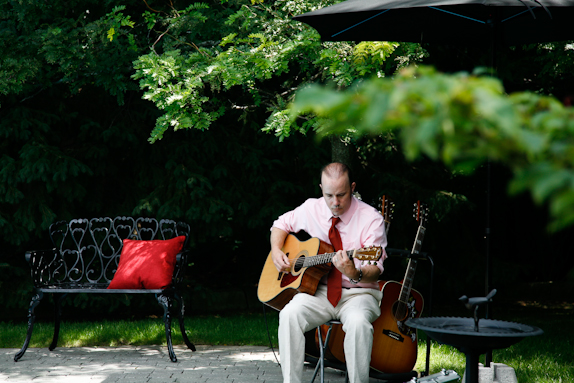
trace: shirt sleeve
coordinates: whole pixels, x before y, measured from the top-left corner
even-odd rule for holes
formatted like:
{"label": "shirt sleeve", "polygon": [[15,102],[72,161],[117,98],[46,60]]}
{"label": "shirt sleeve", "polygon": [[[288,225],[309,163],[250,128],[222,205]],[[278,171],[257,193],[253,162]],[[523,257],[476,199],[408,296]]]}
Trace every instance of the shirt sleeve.
{"label": "shirt sleeve", "polygon": [[307,220],[305,219],[306,215],[305,209],[305,205],[310,203],[308,199],[306,202],[295,209],[287,212],[277,218],[273,223],[271,229],[274,227],[282,230],[288,233],[297,233],[302,230],[306,230],[305,224]]}
{"label": "shirt sleeve", "polygon": [[[387,238],[385,233],[384,220],[382,217],[376,217],[367,228],[364,229],[365,236],[363,240],[363,247],[380,246],[382,250],[382,254],[379,260],[371,263],[378,267],[381,275],[384,270],[383,263],[387,256],[385,249],[387,245]],[[355,260],[356,267],[365,263],[364,261]]]}

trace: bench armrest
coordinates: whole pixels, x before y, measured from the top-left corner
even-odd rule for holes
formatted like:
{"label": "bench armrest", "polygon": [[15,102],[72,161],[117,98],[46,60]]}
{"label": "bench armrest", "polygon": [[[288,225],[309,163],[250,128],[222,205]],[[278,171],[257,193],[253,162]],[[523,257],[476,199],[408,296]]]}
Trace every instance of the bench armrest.
{"label": "bench armrest", "polygon": [[64,265],[58,251],[55,249],[43,250],[37,250],[27,251],[25,254],[25,258],[30,268],[32,279],[35,287],[41,287],[54,283],[58,275],[63,274],[65,275]]}
{"label": "bench armrest", "polygon": [[188,265],[188,261],[191,253],[189,250],[184,250],[176,255],[176,262],[173,277],[173,284],[178,284],[184,279],[186,269]]}

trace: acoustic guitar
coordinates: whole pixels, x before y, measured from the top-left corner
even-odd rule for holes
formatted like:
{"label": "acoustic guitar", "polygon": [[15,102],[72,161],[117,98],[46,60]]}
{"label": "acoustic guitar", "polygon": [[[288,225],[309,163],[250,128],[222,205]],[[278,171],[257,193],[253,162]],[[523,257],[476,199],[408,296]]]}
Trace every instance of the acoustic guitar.
{"label": "acoustic guitar", "polygon": [[[293,235],[289,234],[282,249],[289,259],[292,269],[288,272],[278,272],[273,262],[271,251],[269,254],[263,268],[258,285],[258,297],[261,302],[280,311],[292,298],[295,294],[303,292],[314,296],[320,280],[331,268],[330,262],[336,253],[332,246],[316,238],[312,238],[304,242],[300,241]],[[347,256],[351,259],[355,258],[364,261],[376,261],[382,256],[382,248],[373,246],[359,249],[346,251]]]}
{"label": "acoustic guitar", "polygon": [[[417,352],[418,342],[416,329],[406,326],[405,321],[410,318],[416,318],[421,315],[424,304],[422,295],[417,291],[412,289],[417,263],[416,257],[410,257],[403,282],[390,281],[383,285],[383,298],[381,302],[381,316],[373,323],[374,333],[370,367],[380,372],[391,373],[400,373],[412,371],[417,359]],[[425,225],[428,218],[428,208],[418,201],[415,205],[415,217],[419,224],[416,236],[411,253],[415,255],[419,255],[426,230]]]}

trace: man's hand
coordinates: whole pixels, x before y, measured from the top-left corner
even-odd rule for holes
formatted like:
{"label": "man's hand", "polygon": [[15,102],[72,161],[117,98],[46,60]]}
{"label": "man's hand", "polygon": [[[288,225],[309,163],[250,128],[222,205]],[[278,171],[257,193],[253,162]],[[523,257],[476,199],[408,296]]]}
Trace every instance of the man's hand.
{"label": "man's hand", "polygon": [[[333,265],[343,274],[349,278],[349,279],[358,280],[360,274],[353,261],[347,255],[345,251],[341,250],[335,254],[332,260]],[[361,282],[365,283],[376,282],[380,274],[379,270],[376,266],[372,265],[366,265],[361,268],[363,274]]]}
{"label": "man's hand", "polygon": [[289,272],[291,271],[291,267],[289,259],[281,249],[272,249],[271,254],[273,262],[278,271],[283,272]]}
{"label": "man's hand", "polygon": [[291,267],[289,259],[281,249],[283,246],[287,237],[288,233],[280,229],[273,227],[271,233],[270,239],[271,249],[271,254],[273,262],[275,266],[279,272],[291,272]]}
{"label": "man's hand", "polygon": [[348,257],[345,251],[339,250],[334,256],[332,260],[333,265],[344,275],[351,279],[358,279],[359,272],[356,268],[353,261]]}

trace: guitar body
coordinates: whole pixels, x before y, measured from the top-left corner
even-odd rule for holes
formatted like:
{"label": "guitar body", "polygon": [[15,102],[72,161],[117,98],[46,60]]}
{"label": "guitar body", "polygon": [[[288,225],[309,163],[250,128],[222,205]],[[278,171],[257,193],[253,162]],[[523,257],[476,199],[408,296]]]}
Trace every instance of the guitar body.
{"label": "guitar body", "polygon": [[[260,278],[258,286],[258,297],[260,301],[280,311],[292,298],[296,294],[302,292],[314,295],[317,289],[320,280],[331,268],[330,264],[324,264],[311,267],[303,267],[298,270],[296,266],[290,273],[278,272],[273,262],[272,257],[270,252],[264,265]],[[332,247],[316,238],[312,238],[303,242],[299,241],[294,235],[289,234],[282,249],[291,262],[303,257],[308,257],[332,251]]]}
{"label": "guitar body", "polygon": [[405,325],[404,322],[410,318],[416,318],[420,316],[422,312],[424,304],[422,295],[417,291],[412,288],[407,304],[407,312],[405,317],[397,319],[394,314],[396,305],[403,285],[395,281],[389,281],[383,287],[383,298],[381,302],[381,315],[373,324],[374,330],[373,345],[371,359],[371,368],[381,372],[390,373],[400,373],[412,371],[417,359],[417,334],[416,330]]}

